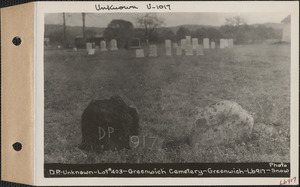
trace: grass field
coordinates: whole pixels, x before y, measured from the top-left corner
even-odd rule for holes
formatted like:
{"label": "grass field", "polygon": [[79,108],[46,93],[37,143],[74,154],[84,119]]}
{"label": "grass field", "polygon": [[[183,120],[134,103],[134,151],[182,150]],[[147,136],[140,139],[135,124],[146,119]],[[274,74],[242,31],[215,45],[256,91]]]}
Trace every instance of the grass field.
{"label": "grass field", "polygon": [[[290,132],[290,45],[272,45],[262,44],[257,45],[236,46],[231,49],[225,49],[205,50],[205,56],[178,56],[166,57],[162,48],[158,49],[159,57],[135,58],[135,51],[127,50],[100,52],[93,56],[88,56],[84,50],[76,52],[61,50],[46,50],[44,59],[45,77],[45,143],[45,163],[159,163],[182,162],[289,162]],[[138,148],[133,150],[109,151],[99,154],[83,151],[77,148],[81,141],[81,114],[91,100],[108,98],[113,95],[120,95],[138,108],[140,115],[141,135],[158,137],[158,146],[151,148]],[[178,143],[178,147],[166,150],[162,148],[163,143],[172,140],[179,140],[188,135],[195,119],[197,107],[204,107],[220,100],[231,100],[238,103],[253,116],[255,122],[253,134],[250,140],[229,145],[209,146],[204,149],[193,149],[187,145]]]}

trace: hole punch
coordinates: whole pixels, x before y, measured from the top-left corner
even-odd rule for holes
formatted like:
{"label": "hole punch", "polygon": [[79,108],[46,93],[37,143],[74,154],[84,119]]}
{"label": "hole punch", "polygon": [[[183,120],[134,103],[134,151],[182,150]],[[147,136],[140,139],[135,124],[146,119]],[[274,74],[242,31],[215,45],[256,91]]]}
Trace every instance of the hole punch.
{"label": "hole punch", "polygon": [[15,46],[19,46],[21,43],[22,42],[20,37],[17,36],[13,38],[12,42]]}
{"label": "hole punch", "polygon": [[17,142],[12,145],[15,151],[20,151],[22,148],[22,144],[18,142]]}

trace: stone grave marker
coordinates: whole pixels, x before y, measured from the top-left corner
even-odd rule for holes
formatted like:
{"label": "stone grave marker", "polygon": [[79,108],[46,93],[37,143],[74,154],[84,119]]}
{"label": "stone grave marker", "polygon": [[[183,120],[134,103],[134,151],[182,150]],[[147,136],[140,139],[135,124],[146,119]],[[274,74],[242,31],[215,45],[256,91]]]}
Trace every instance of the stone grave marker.
{"label": "stone grave marker", "polygon": [[157,46],[155,45],[150,45],[150,52],[149,56],[152,57],[157,57]]}
{"label": "stone grave marker", "polygon": [[254,123],[253,117],[245,110],[238,104],[232,101],[227,101],[225,100],[203,108],[199,109],[198,114],[195,121],[194,126],[191,130],[190,138],[190,145],[197,147],[202,147],[218,145],[225,144],[233,144],[234,142],[242,140],[242,141],[246,140],[251,135]]}
{"label": "stone grave marker", "polygon": [[171,56],[172,55],[171,52],[172,47],[171,46],[171,40],[165,40],[166,56]]}
{"label": "stone grave marker", "polygon": [[193,55],[193,50],[192,45],[187,45],[186,50],[186,55],[189,56]]}
{"label": "stone grave marker", "polygon": [[109,99],[99,100],[95,100],[91,101],[87,107],[83,112],[81,118],[82,140],[81,145],[80,143],[79,148],[83,150],[90,151],[100,152],[104,150],[120,150],[126,148],[130,148],[131,137],[139,135],[139,117],[138,112],[136,108],[128,105],[124,101],[120,96],[113,96]]}
{"label": "stone grave marker", "polygon": [[228,39],[224,39],[224,48],[230,47],[229,46]]}
{"label": "stone grave marker", "polygon": [[215,49],[215,42],[211,42],[211,49]]}
{"label": "stone grave marker", "polygon": [[193,38],[192,41],[193,50],[196,50],[198,45],[199,45],[198,42],[198,38]]}
{"label": "stone grave marker", "polygon": [[178,46],[178,44],[177,43],[173,43],[173,48],[175,48],[175,50]]}
{"label": "stone grave marker", "polygon": [[136,49],[136,58],[140,58],[144,57],[144,50],[142,49]]}
{"label": "stone grave marker", "polygon": [[73,52],[77,52],[78,50],[75,46],[73,49]]}
{"label": "stone grave marker", "polygon": [[191,40],[191,36],[186,36],[186,44],[188,45],[192,45]]}
{"label": "stone grave marker", "polygon": [[117,41],[114,39],[113,38],[110,42],[110,48],[111,46],[110,50],[113,51],[118,50],[117,45]]}
{"label": "stone grave marker", "polygon": [[99,47],[100,46],[96,45],[95,48],[98,52],[99,51]]}
{"label": "stone grave marker", "polygon": [[92,43],[86,43],[86,48],[88,52],[91,48],[92,50]]}
{"label": "stone grave marker", "polygon": [[196,49],[196,55],[204,55],[203,46],[202,45],[198,45]]}
{"label": "stone grave marker", "polygon": [[220,39],[220,47],[221,49],[225,48],[224,43],[224,39]]}
{"label": "stone grave marker", "polygon": [[209,38],[204,38],[203,41],[203,45],[204,49],[209,49],[210,47],[209,42]]}
{"label": "stone grave marker", "polygon": [[182,50],[186,50],[187,42],[186,44],[186,39],[181,39],[180,43],[181,47]]}
{"label": "stone grave marker", "polygon": [[176,54],[177,56],[181,56],[182,54],[182,47],[180,46],[179,45],[176,49]]}
{"label": "stone grave marker", "polygon": [[234,44],[233,43],[233,39],[228,39],[228,47],[231,48],[232,48]]}
{"label": "stone grave marker", "polygon": [[94,55],[95,53],[95,49],[93,48],[88,50],[88,55]]}
{"label": "stone grave marker", "polygon": [[100,44],[100,51],[107,51],[106,44],[106,42],[105,41],[101,41]]}

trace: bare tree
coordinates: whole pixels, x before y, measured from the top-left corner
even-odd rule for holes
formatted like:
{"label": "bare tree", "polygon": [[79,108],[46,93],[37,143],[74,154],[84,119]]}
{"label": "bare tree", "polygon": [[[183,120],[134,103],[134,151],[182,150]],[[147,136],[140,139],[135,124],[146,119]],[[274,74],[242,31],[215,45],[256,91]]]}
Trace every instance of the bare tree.
{"label": "bare tree", "polygon": [[151,35],[155,30],[156,29],[160,27],[164,24],[164,21],[155,14],[153,13],[148,13],[137,17],[137,23],[140,29],[142,29],[147,44],[147,46],[149,42],[149,38]]}
{"label": "bare tree", "polygon": [[227,18],[226,17],[226,21],[225,25],[235,26],[239,26],[247,24],[246,23],[246,21],[242,18],[239,16],[233,16],[235,17]]}

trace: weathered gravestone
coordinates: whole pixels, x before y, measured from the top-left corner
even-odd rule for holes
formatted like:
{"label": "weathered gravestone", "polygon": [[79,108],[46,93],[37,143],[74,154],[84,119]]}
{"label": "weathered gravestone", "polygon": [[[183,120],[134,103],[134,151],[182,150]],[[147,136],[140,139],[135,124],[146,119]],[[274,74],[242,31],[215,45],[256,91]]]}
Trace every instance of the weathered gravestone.
{"label": "weathered gravestone", "polygon": [[198,38],[193,38],[192,41],[193,50],[197,50],[196,49],[198,45]]}
{"label": "weathered gravestone", "polygon": [[178,44],[177,43],[173,43],[173,48],[175,48],[175,50],[178,46]]}
{"label": "weathered gravestone", "polygon": [[105,41],[101,41],[100,44],[100,51],[107,51],[106,44],[106,42]]}
{"label": "weathered gravestone", "polygon": [[187,44],[186,39],[181,39],[180,43],[181,47],[182,50],[186,50],[186,48]]}
{"label": "weathered gravestone", "polygon": [[215,49],[215,42],[211,42],[211,49]]}
{"label": "weathered gravestone", "polygon": [[203,48],[203,46],[202,45],[198,45],[196,49],[196,55],[204,55]]}
{"label": "weathered gravestone", "polygon": [[92,50],[92,43],[86,43],[86,48],[88,52],[91,48]]}
{"label": "weathered gravestone", "polygon": [[109,49],[113,51],[118,50],[117,45],[117,41],[114,39],[113,38],[110,42],[110,46],[111,48]]}
{"label": "weathered gravestone", "polygon": [[150,45],[150,52],[149,56],[152,57],[157,57],[157,46],[155,45]]}
{"label": "weathered gravestone", "polygon": [[220,47],[221,49],[225,48],[224,43],[224,39],[220,39]]}
{"label": "weathered gravestone", "polygon": [[181,56],[182,54],[182,47],[180,46],[179,45],[176,49],[176,54],[177,56]]}
{"label": "weathered gravestone", "polygon": [[73,52],[77,52],[78,50],[75,46],[73,49]]}
{"label": "weathered gravestone", "polygon": [[166,56],[171,56],[171,48],[172,50],[171,44],[171,40],[165,40]]}
{"label": "weathered gravestone", "polygon": [[97,44],[95,47],[95,50],[99,51],[99,46]]}
{"label": "weathered gravestone", "polygon": [[186,55],[190,56],[193,55],[193,49],[192,45],[187,45],[186,48]]}
{"label": "weathered gravestone", "polygon": [[191,38],[191,36],[186,36],[186,45],[192,45]]}
{"label": "weathered gravestone", "polygon": [[200,109],[190,136],[191,140],[190,142],[192,146],[201,147],[224,144],[232,143],[236,141],[242,140],[246,140],[250,135],[252,131],[254,121],[252,116],[245,110],[241,106],[234,102],[230,101],[222,101],[207,107]]}
{"label": "weathered gravestone", "polygon": [[136,49],[136,58],[140,58],[144,57],[144,50],[142,49]]}
{"label": "weathered gravestone", "polygon": [[224,48],[230,47],[229,46],[228,39],[224,39]]}
{"label": "weathered gravestone", "polygon": [[95,49],[93,48],[88,50],[88,55],[94,55],[95,53]]}
{"label": "weathered gravestone", "polygon": [[204,49],[209,49],[210,48],[209,43],[209,38],[204,38],[203,41],[203,45]]}
{"label": "weathered gravestone", "polygon": [[228,47],[231,48],[232,48],[234,44],[233,43],[233,39],[228,39]]}
{"label": "weathered gravestone", "polygon": [[120,96],[114,96],[109,99],[103,100],[92,100],[84,111],[81,117],[82,137],[82,142],[78,148],[88,151],[92,151],[99,152],[103,150],[119,150],[125,148],[130,148],[130,140],[132,136],[139,136],[139,118],[137,109],[126,104]]}

